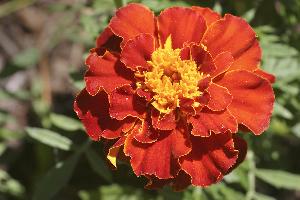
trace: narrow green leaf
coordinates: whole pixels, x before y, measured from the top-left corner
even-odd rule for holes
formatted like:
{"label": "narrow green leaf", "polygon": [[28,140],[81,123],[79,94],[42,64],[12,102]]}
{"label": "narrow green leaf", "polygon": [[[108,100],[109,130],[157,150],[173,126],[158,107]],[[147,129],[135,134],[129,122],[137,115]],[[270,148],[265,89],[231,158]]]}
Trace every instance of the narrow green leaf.
{"label": "narrow green leaf", "polygon": [[86,150],[85,154],[89,162],[91,167],[99,176],[103,177],[106,181],[111,182],[112,182],[112,177],[111,172],[108,168],[104,161],[97,155],[95,151],[90,148]]}
{"label": "narrow green leaf", "polygon": [[55,132],[51,131],[47,129],[38,128],[28,127],[26,130],[29,136],[38,141],[42,143],[52,147],[62,149],[60,150],[65,150],[67,151],[71,149],[72,141],[68,138],[61,135]]}
{"label": "narrow green leaf", "polygon": [[67,184],[70,179],[82,153],[86,151],[86,150],[89,146],[92,140],[88,140],[82,144],[77,150],[76,148],[76,152],[66,160],[62,162],[57,163],[54,168],[53,168],[37,183],[36,188],[33,195],[33,200],[48,200],[53,199],[54,196]]}
{"label": "narrow green leaf", "polygon": [[293,114],[286,108],[280,104],[276,102],[275,101],[274,108],[274,113],[272,114],[280,116],[286,119],[291,119],[293,118]]}
{"label": "narrow green leaf", "polygon": [[287,172],[279,170],[259,169],[257,169],[256,172],[256,176],[267,183],[277,188],[281,188],[293,190],[300,190],[300,175]]}
{"label": "narrow green leaf", "polygon": [[298,137],[300,137],[300,123],[298,123],[291,128],[293,129],[291,129],[294,134]]}
{"label": "narrow green leaf", "polygon": [[254,199],[252,200],[276,200],[276,199],[270,196],[268,196],[264,194],[259,193],[255,193],[254,195]]}
{"label": "narrow green leaf", "polygon": [[80,121],[74,119],[63,115],[53,113],[51,114],[50,115],[50,119],[52,123],[52,124],[61,129],[69,131],[83,130],[83,127]]}
{"label": "narrow green leaf", "polygon": [[40,199],[47,200],[52,199],[56,193],[60,191],[67,183],[71,177],[80,156],[80,153],[76,153],[73,155],[64,162],[59,163],[47,173],[37,185],[36,189],[33,196],[33,200],[42,200]]}

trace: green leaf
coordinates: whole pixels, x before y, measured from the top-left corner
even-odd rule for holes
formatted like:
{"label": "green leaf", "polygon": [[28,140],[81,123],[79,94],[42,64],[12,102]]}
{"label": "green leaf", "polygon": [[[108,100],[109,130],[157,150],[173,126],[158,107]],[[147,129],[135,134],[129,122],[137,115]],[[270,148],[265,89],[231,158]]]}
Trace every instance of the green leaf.
{"label": "green leaf", "polygon": [[251,9],[247,11],[242,17],[243,18],[248,22],[250,22],[254,19],[256,11],[255,9]]}
{"label": "green leaf", "polygon": [[292,131],[296,136],[300,138],[300,123],[298,123],[292,127]]}
{"label": "green leaf", "polygon": [[287,109],[280,104],[276,102],[275,102],[274,106],[274,110],[273,114],[276,115],[280,116],[286,119],[291,119],[293,118],[293,114]]}
{"label": "green leaf", "polygon": [[91,167],[99,176],[103,177],[106,181],[111,182],[112,182],[112,177],[111,172],[108,168],[105,162],[97,155],[95,151],[90,148],[86,150],[85,154],[89,162]]}
{"label": "green leaf", "polygon": [[269,196],[259,193],[255,193],[253,197],[253,200],[277,200],[274,198]]}
{"label": "green leaf", "polygon": [[22,196],[25,190],[23,186],[16,180],[10,177],[10,175],[5,171],[1,169],[0,170],[0,183],[1,181],[0,188],[0,193],[7,193],[15,196],[20,197]]}
{"label": "green leaf", "polygon": [[257,169],[256,172],[256,176],[262,180],[277,188],[281,188],[293,190],[300,190],[300,175],[287,172],[279,170],[259,169]]}
{"label": "green leaf", "polygon": [[60,191],[67,183],[71,177],[77,163],[79,159],[80,153],[76,153],[73,155],[64,162],[59,163],[47,173],[45,177],[42,178],[40,182],[38,182],[36,189],[33,196],[33,200],[42,200],[40,199],[47,200],[52,199],[56,193]]}
{"label": "green leaf", "polygon": [[26,68],[34,66],[36,64],[37,64],[39,57],[40,56],[39,53],[38,49],[34,48],[29,48],[14,57],[13,62],[13,63],[19,67],[23,67]]}
{"label": "green leaf", "polygon": [[47,129],[38,128],[28,127],[26,130],[29,136],[38,141],[49,146],[63,150],[65,150],[67,151],[71,149],[72,141],[68,138],[61,135],[55,132],[51,131]]}
{"label": "green leaf", "polygon": [[50,114],[50,119],[53,125],[64,130],[70,131],[83,130],[83,127],[80,121],[74,119],[66,116],[64,115],[57,114],[53,113]]}
{"label": "green leaf", "polygon": [[88,140],[80,146],[72,156],[71,156],[66,160],[62,162],[57,163],[54,168],[53,168],[37,183],[33,196],[33,200],[48,200],[53,199],[54,196],[67,184],[70,179],[82,153],[88,148],[92,140]]}

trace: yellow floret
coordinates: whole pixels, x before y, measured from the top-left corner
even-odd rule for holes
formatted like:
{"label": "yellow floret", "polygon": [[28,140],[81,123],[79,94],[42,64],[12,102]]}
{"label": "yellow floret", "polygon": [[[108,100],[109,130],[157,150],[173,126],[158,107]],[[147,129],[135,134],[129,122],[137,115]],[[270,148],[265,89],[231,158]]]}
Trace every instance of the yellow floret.
{"label": "yellow floret", "polygon": [[166,41],[163,47],[158,48],[152,53],[151,57],[151,61],[147,61],[152,67],[151,71],[144,73],[145,79],[144,85],[150,90],[155,93],[154,98],[152,105],[156,108],[162,113],[168,113],[177,107],[179,107],[179,101],[180,97],[183,97],[193,99],[201,95],[201,93],[198,89],[198,82],[203,78],[203,74],[198,71],[196,62],[191,59],[189,60],[181,60],[180,53],[180,49],[172,49],[172,43],[171,36],[169,36]]}

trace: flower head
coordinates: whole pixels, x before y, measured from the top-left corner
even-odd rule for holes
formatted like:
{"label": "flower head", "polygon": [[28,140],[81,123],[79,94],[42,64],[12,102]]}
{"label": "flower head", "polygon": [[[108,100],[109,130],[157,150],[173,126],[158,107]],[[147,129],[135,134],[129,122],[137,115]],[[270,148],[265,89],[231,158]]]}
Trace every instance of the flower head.
{"label": "flower head", "polygon": [[227,14],[223,17],[208,8],[194,7],[189,8],[177,7],[168,8],[156,16],[145,6],[138,4],[130,4],[119,9],[97,41],[97,47],[91,50],[86,62],[88,69],[85,75],[86,88],[75,98],[74,109],[84,125],[89,136],[94,140],[104,139],[113,141],[108,150],[107,157],[115,167],[120,155],[127,156],[136,176],[144,175],[149,179],[148,188],[157,188],[169,183],[177,191],[191,184],[198,186],[207,186],[219,181],[245,158],[247,146],[245,141],[237,136],[239,125],[258,135],[268,128],[274,101],[274,95],[271,85],[276,78],[260,69],[261,51],[255,32],[243,19]]}

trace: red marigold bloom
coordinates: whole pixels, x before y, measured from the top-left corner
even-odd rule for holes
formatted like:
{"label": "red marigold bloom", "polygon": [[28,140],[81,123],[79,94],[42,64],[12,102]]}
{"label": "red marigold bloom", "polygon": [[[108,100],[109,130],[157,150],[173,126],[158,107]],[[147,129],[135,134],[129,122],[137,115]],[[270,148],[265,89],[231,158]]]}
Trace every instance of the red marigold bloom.
{"label": "red marigold bloom", "polygon": [[74,109],[84,125],[89,136],[97,142],[101,138],[114,142],[109,147],[107,157],[115,167],[117,159],[127,157],[136,176],[145,175],[149,180],[146,188],[157,188],[169,183],[177,191],[191,184],[198,186],[207,186],[219,181],[245,158],[247,144],[236,135],[239,124],[258,136],[268,128],[274,101],[274,95],[271,85],[276,78],[260,69],[261,49],[254,31],[243,19],[229,14],[223,17],[208,8],[194,7],[189,8],[177,7],[168,8],[156,16],[145,6],[138,4],[130,4],[119,9],[97,41],[97,47],[91,50],[86,62],[88,69],[85,75],[86,88],[75,98]]}

